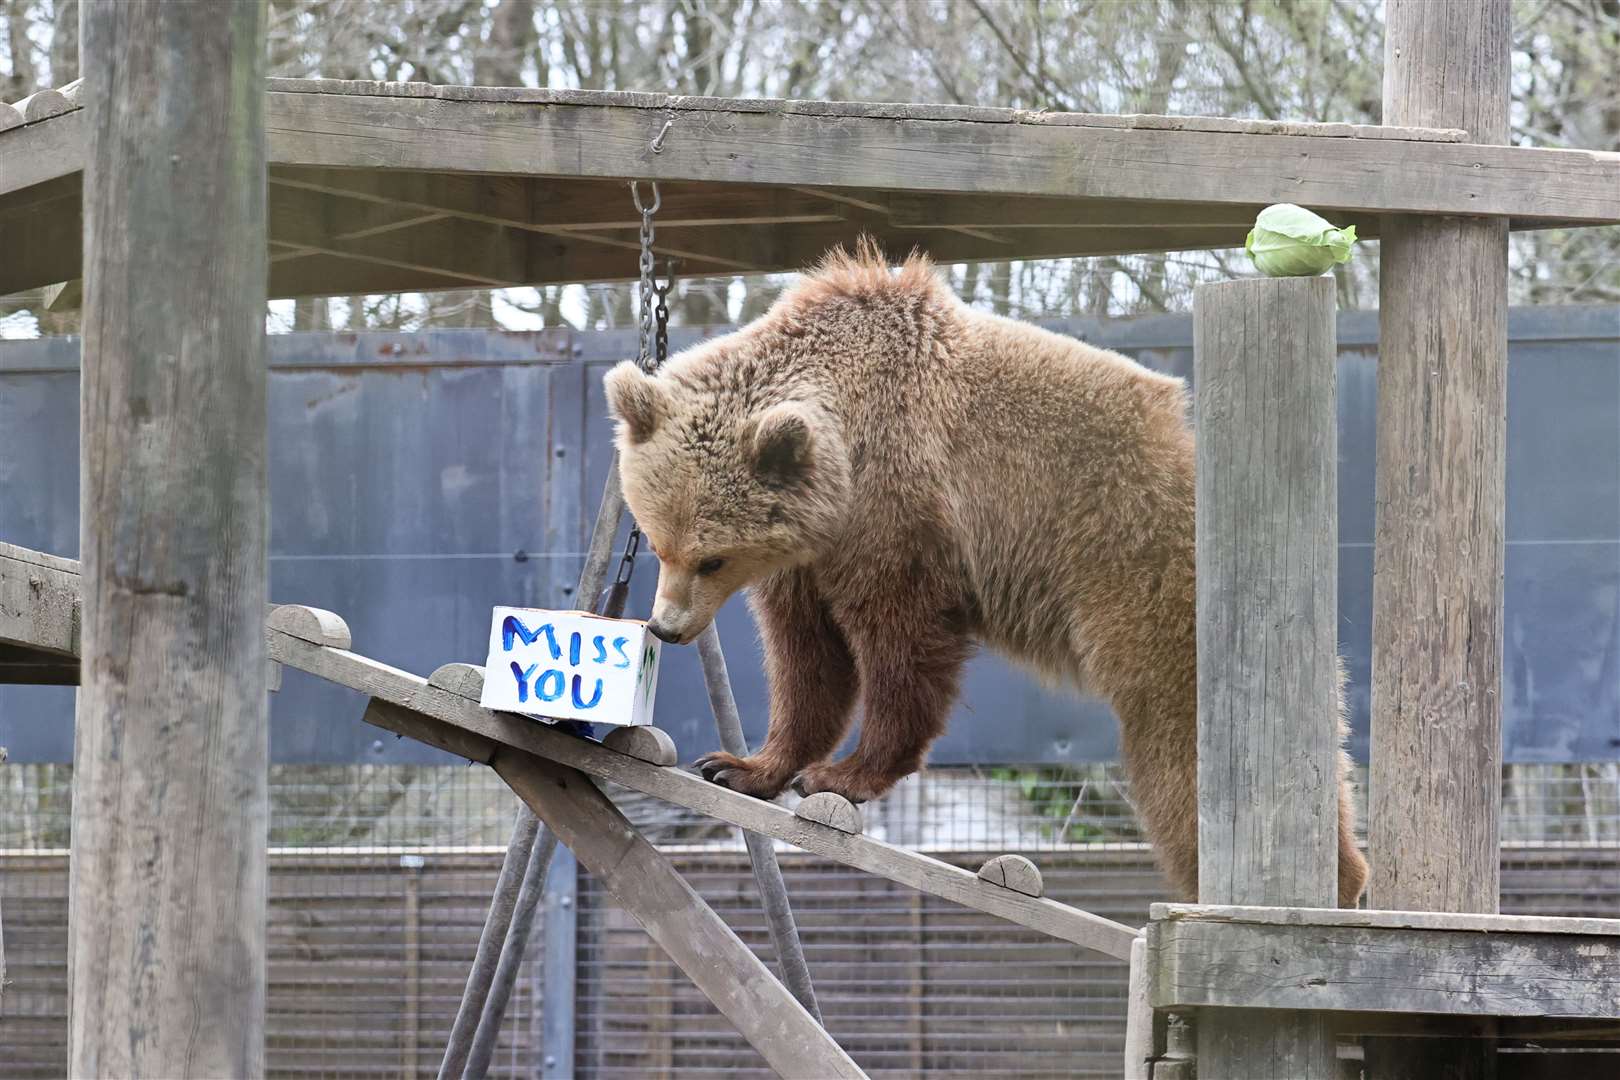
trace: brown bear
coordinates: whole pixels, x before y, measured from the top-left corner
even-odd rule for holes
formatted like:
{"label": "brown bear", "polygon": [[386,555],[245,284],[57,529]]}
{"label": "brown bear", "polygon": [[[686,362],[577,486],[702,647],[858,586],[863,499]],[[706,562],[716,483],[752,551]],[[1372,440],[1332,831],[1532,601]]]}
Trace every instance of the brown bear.
{"label": "brown bear", "polygon": [[[730,595],[746,587],[763,636],[771,698],[768,737],[749,758],[714,753],[697,762],[707,778],[738,791],[772,799],[788,786],[874,800],[922,765],[929,745],[942,732],[973,644],[980,641],[1050,681],[1106,698],[1121,721],[1123,756],[1136,809],[1171,883],[1188,899],[1197,892],[1194,453],[1185,384],[1114,353],[965,306],[917,255],[892,272],[874,246],[864,242],[853,255],[835,251],[755,322],[677,355],[653,378],[627,361],[607,373],[625,498],[662,564],[650,629],[666,642],[691,642]],[[1340,752],[1340,902],[1353,907],[1368,874],[1354,841],[1347,756]],[[840,761],[827,760],[846,736],[858,697],[864,717],[856,750]]]}

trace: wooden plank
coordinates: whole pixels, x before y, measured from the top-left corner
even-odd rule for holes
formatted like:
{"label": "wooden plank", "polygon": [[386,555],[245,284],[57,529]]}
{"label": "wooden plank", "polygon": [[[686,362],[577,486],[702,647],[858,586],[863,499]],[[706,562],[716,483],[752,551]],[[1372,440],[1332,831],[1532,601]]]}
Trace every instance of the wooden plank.
{"label": "wooden plank", "polygon": [[[24,206],[13,207],[9,199],[5,202],[6,212],[0,215],[0,250],[26,254],[26,258],[11,257],[0,261],[0,295],[37,286],[41,280],[64,281],[79,276],[82,257],[81,223],[82,203],[75,184],[51,198],[27,202]],[[43,189],[58,189],[60,181],[39,186]]]}
{"label": "wooden plank", "polygon": [[582,772],[522,752],[502,747],[493,764],[498,773],[550,827],[611,894],[620,907],[631,915],[782,1077],[865,1077],[864,1073],[738,937]]}
{"label": "wooden plank", "polygon": [[83,10],[83,65],[101,80],[84,109],[23,130],[85,120],[86,299],[82,401],[83,674],[77,709],[72,836],[68,1076],[260,1076],[264,1071],[266,989],[267,667],[265,638],[267,530],[263,96],[264,29],[261,5],[97,4]]}
{"label": "wooden plank", "polygon": [[1463,141],[1464,133],[1456,129],[1407,129],[1378,126],[1200,116],[1175,116],[1151,114],[1091,114],[947,104],[727,98],[620,91],[596,91],[542,88],[490,87],[354,80],[272,78],[266,85],[273,92],[424,98],[461,101],[496,101],[554,104],[609,105],[673,113],[714,111],[882,119],[916,119],[994,123],[1204,130],[1452,142]]}
{"label": "wooden plank", "polygon": [[[1147,936],[1155,1007],[1311,1010],[1442,1014],[1451,1016],[1610,1019],[1620,1017],[1620,936],[1512,933],[1187,919],[1150,924]],[[1199,1075],[1204,1075],[1205,1061],[1200,1047]]]}
{"label": "wooden plank", "polygon": [[[646,150],[664,117],[620,104],[553,104],[542,107],[512,102],[272,91],[269,153],[276,164],[561,176],[736,182],[795,186],[1257,204],[1288,200],[1337,209],[1620,221],[1620,155],[1598,152],[1288,135],[846,117],[716,108],[690,110],[657,157]],[[419,137],[427,125],[438,137]]]}
{"label": "wooden plank", "polygon": [[482,709],[476,702],[428,685],[422,678],[356,654],[317,646],[274,631],[269,634],[271,655],[277,661],[411,709],[465,731],[556,761],[595,776],[783,841],[871,873],[1122,960],[1128,959],[1134,928],[1042,898],[1029,897],[979,880],[975,874],[919,853],[801,819],[786,808],[725,789],[678,769],[656,767],[532,720]]}
{"label": "wooden plank", "polygon": [[37,184],[69,176],[83,170],[89,131],[86,109],[72,111],[46,121],[0,131],[0,195],[25,189]]}
{"label": "wooden plank", "polygon": [[75,615],[75,605],[81,593],[78,564],[0,542],[0,641],[67,656],[78,653],[78,621]]}
{"label": "wooden plank", "polygon": [[[1201,285],[1194,292],[1194,343],[1197,422],[1197,763],[1199,899],[1204,902],[1330,906],[1338,897],[1338,728],[1335,281],[1323,278],[1250,279]],[[1267,1075],[1333,1080],[1338,1074],[1333,1030],[1323,1017],[1244,1014],[1201,1017],[1197,1027],[1199,1074],[1209,1080]]]}
{"label": "wooden plank", "polygon": [[1042,198],[1013,198],[973,195],[948,197],[900,193],[887,199],[888,213],[894,225],[909,228],[937,228],[964,227],[1004,229],[1067,228],[1110,229],[1226,226],[1247,231],[1264,204],[1228,204],[1140,202],[1133,201]]}
{"label": "wooden plank", "polygon": [[78,660],[58,654],[0,641],[0,684],[53,685],[77,686],[79,679]]}
{"label": "wooden plank", "polygon": [[[324,193],[410,210],[443,213],[469,220],[548,232],[587,229],[638,229],[641,221],[623,184],[614,181],[551,179],[440,173],[387,172],[281,166],[271,170],[270,185]],[[657,218],[660,227],[702,227],[842,221],[848,213],[814,196],[784,189],[728,184],[721,199],[711,184],[661,184],[661,203]]]}
{"label": "wooden plank", "polygon": [[1311,925],[1331,927],[1444,930],[1471,933],[1545,933],[1566,936],[1591,936],[1620,938],[1620,919],[1484,914],[1443,912],[1230,905],[1198,905],[1157,903],[1150,906],[1153,921],[1241,922],[1262,925]]}

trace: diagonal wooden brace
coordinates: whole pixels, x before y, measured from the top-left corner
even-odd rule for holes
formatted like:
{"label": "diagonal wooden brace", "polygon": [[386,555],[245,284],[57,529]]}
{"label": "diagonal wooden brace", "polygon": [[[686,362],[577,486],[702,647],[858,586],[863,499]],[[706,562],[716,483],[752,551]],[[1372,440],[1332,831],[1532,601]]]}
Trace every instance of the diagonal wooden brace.
{"label": "diagonal wooden brace", "polygon": [[514,791],[602,883],[619,907],[632,916],[781,1077],[815,1079],[866,1076],[798,1001],[583,772],[525,752],[382,699],[371,698],[365,720],[478,762],[489,763]]}
{"label": "diagonal wooden brace", "polygon": [[493,767],[604,886],[618,905],[635,919],[780,1076],[818,1079],[866,1076],[815,1019],[584,773],[502,745],[496,749]]}

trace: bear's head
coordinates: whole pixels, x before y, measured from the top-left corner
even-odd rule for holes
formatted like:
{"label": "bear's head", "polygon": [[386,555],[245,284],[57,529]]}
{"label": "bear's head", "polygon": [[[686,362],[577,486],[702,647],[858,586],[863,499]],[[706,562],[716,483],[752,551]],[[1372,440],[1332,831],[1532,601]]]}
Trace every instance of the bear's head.
{"label": "bear's head", "polygon": [[649,630],[668,643],[691,643],[709,624],[722,604],[734,593],[777,572],[813,561],[841,533],[848,502],[850,464],[845,444],[834,418],[814,400],[790,397],[762,404],[758,386],[739,387],[737,380],[649,376],[628,360],[611,369],[605,378],[606,397],[616,420],[621,482],[627,504],[660,560],[661,568]]}

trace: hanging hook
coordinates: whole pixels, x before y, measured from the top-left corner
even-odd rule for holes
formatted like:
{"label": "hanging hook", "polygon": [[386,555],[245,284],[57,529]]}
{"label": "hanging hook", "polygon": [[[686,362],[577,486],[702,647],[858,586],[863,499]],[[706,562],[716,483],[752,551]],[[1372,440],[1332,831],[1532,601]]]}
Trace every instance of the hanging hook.
{"label": "hanging hook", "polygon": [[649,148],[653,154],[662,154],[665,139],[675,123],[676,115],[672,112],[667,116],[661,129],[652,141]]}

